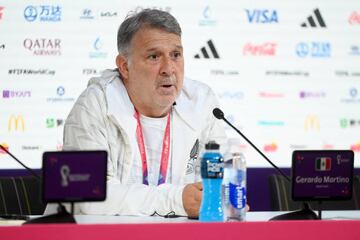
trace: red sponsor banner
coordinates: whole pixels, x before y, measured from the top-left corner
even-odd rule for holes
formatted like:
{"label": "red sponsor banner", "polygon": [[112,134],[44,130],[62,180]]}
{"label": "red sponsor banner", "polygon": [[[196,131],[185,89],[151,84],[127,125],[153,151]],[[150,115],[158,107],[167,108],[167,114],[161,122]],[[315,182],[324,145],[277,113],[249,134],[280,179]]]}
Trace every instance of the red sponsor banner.
{"label": "red sponsor banner", "polygon": [[276,50],[277,44],[272,42],[265,42],[267,43],[259,44],[255,44],[249,43],[245,44],[244,48],[243,49],[243,55],[248,56],[273,56],[276,54]]}

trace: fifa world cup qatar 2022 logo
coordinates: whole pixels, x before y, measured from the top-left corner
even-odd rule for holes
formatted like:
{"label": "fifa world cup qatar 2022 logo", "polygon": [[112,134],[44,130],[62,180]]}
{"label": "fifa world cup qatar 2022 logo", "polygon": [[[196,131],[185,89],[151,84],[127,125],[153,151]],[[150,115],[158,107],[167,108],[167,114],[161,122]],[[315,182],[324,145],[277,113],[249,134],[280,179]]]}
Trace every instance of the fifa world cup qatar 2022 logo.
{"label": "fifa world cup qatar 2022 logo", "polygon": [[66,165],[62,165],[60,169],[61,181],[61,186],[63,187],[67,187],[69,186],[71,182],[88,182],[90,178],[90,174],[71,174],[71,170],[69,166],[65,164]]}

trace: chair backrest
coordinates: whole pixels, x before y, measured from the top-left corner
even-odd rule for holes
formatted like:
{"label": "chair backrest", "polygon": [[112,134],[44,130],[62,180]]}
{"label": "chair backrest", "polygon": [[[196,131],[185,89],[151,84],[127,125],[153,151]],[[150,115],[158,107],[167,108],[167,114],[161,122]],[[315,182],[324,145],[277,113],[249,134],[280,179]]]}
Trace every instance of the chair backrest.
{"label": "chair backrest", "polygon": [[[302,203],[297,201],[293,201],[291,197],[291,184],[283,176],[279,175],[269,175],[269,187],[271,207],[271,211],[289,211],[296,210],[300,208]],[[354,176],[353,183],[353,195],[352,199],[348,200],[334,201],[323,201],[320,209],[327,210],[360,210],[360,176]],[[317,201],[310,201],[309,203],[312,209],[317,210],[319,207]]]}
{"label": "chair backrest", "polygon": [[46,204],[43,203],[41,199],[41,182],[34,177],[30,176],[24,177],[0,177],[0,214],[7,215],[7,214],[30,215],[40,215],[44,212]]}

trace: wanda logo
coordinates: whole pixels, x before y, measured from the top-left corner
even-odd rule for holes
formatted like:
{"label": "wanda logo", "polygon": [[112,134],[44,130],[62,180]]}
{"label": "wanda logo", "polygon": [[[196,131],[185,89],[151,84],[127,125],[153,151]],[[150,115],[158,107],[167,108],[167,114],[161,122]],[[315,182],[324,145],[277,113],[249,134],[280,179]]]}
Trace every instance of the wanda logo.
{"label": "wanda logo", "polygon": [[356,12],[353,12],[350,16],[348,20],[349,23],[353,25],[354,24],[360,24],[360,14]]}
{"label": "wanda logo", "polygon": [[267,42],[262,44],[256,45],[257,44],[248,43],[244,46],[243,51],[243,55],[250,56],[273,56],[277,53],[276,52],[277,43]]}

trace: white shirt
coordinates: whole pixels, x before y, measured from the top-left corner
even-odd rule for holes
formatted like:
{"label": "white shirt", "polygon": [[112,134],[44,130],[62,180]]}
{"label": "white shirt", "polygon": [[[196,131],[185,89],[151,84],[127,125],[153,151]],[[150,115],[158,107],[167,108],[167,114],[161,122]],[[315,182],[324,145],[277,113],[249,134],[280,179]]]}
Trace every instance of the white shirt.
{"label": "white shirt", "polygon": [[[145,116],[140,114],[140,120],[143,133],[145,149],[147,158],[148,176],[149,185],[157,186],[160,170],[161,157],[162,153],[162,148],[167,120],[168,116],[161,118],[153,118]],[[135,182],[139,179],[143,179],[142,166],[141,159],[137,159],[139,160],[133,165],[131,173],[131,178]],[[170,176],[171,172],[170,170],[169,172],[171,155],[170,154],[169,158],[167,174],[167,180]]]}

